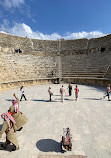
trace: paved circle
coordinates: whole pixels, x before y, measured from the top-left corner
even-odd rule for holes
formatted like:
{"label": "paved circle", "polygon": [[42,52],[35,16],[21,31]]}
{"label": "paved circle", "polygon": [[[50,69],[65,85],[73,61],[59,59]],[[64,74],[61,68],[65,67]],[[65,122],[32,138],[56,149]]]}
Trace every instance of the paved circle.
{"label": "paved circle", "polygon": [[[0,158],[9,158],[7,157],[13,158],[17,157],[18,158],[35,158],[39,156],[48,155],[59,155],[63,156],[72,155],[85,155],[89,158],[111,158],[111,102],[106,100],[108,98],[102,99],[104,94],[105,88],[101,87],[96,87],[81,85],[79,85],[79,96],[78,101],[75,101],[75,97],[74,92],[75,85],[73,83],[73,91],[72,96],[68,96],[68,84],[64,84],[65,90],[66,88],[66,93],[64,103],[60,102],[60,95],[59,90],[62,84],[51,84],[53,85],[40,85],[28,87],[25,87],[25,93],[28,101],[24,101],[20,102],[20,110],[27,116],[28,120],[27,125],[26,123],[21,131],[16,133],[20,148],[18,151],[11,152],[2,150],[0,146]],[[0,92],[0,114],[7,111],[10,105],[13,98],[14,91],[20,99],[20,92],[19,88],[14,90],[9,90],[5,92]],[[61,153],[60,148],[61,135],[63,134],[63,128],[70,127],[72,135],[72,151]],[[49,100],[48,90],[49,86],[51,86],[54,95],[52,97],[52,102],[47,101]],[[0,143],[5,142],[5,135],[4,133]],[[0,129],[1,129],[3,121],[4,120],[0,119]]]}

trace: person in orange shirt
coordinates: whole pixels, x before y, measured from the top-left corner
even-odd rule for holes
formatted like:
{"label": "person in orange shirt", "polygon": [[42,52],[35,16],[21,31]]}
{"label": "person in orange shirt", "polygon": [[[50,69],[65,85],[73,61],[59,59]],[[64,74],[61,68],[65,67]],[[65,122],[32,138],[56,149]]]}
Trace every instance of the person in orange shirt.
{"label": "person in orange shirt", "polygon": [[78,94],[79,90],[77,84],[74,90],[75,90],[75,98],[77,99],[75,99],[77,102]]}

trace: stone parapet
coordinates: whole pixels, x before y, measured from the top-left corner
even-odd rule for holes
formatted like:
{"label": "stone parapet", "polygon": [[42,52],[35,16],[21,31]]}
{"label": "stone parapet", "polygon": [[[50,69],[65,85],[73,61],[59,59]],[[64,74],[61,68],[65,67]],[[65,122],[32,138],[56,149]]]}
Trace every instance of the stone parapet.
{"label": "stone parapet", "polygon": [[97,50],[98,51],[99,50],[100,52],[101,48],[105,48],[105,51],[111,51],[111,34],[100,38],[97,38],[89,39],[88,44],[88,49],[91,50]]}
{"label": "stone parapet", "polygon": [[20,88],[22,86],[29,86],[41,84],[47,84],[51,83],[56,82],[57,79],[56,78],[50,79],[52,78],[48,79],[50,78],[44,78],[46,79],[42,78],[41,79],[31,80],[23,80],[10,82],[0,83],[0,91],[2,91],[10,89]]}
{"label": "stone parapet", "polygon": [[73,78],[69,77],[67,78],[63,78],[62,80],[67,83],[77,84],[92,85],[107,86],[109,84],[111,84],[111,79],[103,78],[87,78],[81,77],[75,78],[71,77]]}
{"label": "stone parapet", "polygon": [[0,33],[0,47],[5,48],[9,48],[14,49],[19,48],[25,52],[34,52],[38,51],[39,52],[43,52],[48,55],[49,53],[53,54],[57,54],[66,55],[67,53],[74,54],[84,54],[88,53],[97,52],[101,50],[101,47],[108,51],[108,50],[111,51],[111,35],[109,35],[99,38],[89,39],[84,39],[68,40],[64,40],[62,39],[54,41],[55,40],[45,40],[31,39],[27,37],[21,37],[10,35],[11,34]]}

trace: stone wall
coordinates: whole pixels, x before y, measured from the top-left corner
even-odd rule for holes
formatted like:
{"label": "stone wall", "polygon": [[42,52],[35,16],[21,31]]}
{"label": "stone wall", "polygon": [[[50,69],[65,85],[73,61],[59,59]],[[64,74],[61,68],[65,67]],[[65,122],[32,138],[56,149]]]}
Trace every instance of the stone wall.
{"label": "stone wall", "polygon": [[76,50],[74,51],[79,50],[83,50],[87,49],[88,39],[77,39],[75,40],[60,40],[60,48],[61,52],[69,50],[69,51],[72,50]]}
{"label": "stone wall", "polygon": [[19,48],[25,52],[30,52],[30,53],[34,51],[35,53],[36,51],[48,53],[49,52],[55,52],[57,53],[59,49],[58,50],[59,46],[59,41],[52,41],[42,40],[32,39],[25,37],[27,38],[22,37],[14,36],[8,34],[0,33],[0,47],[5,48],[13,48],[13,50],[17,48]]}
{"label": "stone wall", "polygon": [[90,78],[72,78],[68,77],[70,78],[65,78],[63,81],[67,83],[78,84],[90,85],[94,85],[105,86],[106,87],[109,83],[111,86],[111,80],[110,79],[106,79],[102,78],[104,79]]}
{"label": "stone wall", "polygon": [[[13,82],[15,81],[11,82],[10,81],[6,83],[0,83],[0,91],[4,91],[10,89],[19,88],[23,85],[24,86],[29,86],[41,84],[49,84],[53,83],[54,79],[53,80],[51,79],[45,78],[47,79],[41,79],[31,80],[17,81]],[[56,79],[55,80],[56,82]]]}
{"label": "stone wall", "polygon": [[88,49],[91,50],[98,50],[96,51],[101,50],[101,48],[105,48],[105,51],[111,51],[111,34],[100,38],[98,38],[90,39],[88,42]]}
{"label": "stone wall", "polygon": [[50,52],[52,53],[56,53],[60,50],[58,49],[59,47],[59,41],[52,41],[42,40],[32,39],[31,42],[32,40],[33,47],[33,51],[42,51],[46,53],[46,54]]}
{"label": "stone wall", "polygon": [[108,35],[100,38],[88,39],[90,40],[86,39],[68,40],[62,40],[64,39],[54,41],[48,40],[43,40],[31,39],[26,37],[26,38],[23,37],[13,36],[9,34],[0,33],[0,47],[5,48],[12,48],[14,49],[19,48],[23,50],[25,52],[42,52],[46,53],[47,56],[49,54],[47,53],[52,53],[51,55],[55,53],[56,54],[60,54],[64,56],[65,55],[70,54],[72,55],[76,53],[77,54],[92,53],[91,49],[92,51],[93,49],[95,53],[96,50],[99,51],[101,50],[101,47],[106,49],[104,50],[107,51],[111,51],[111,35]]}
{"label": "stone wall", "polygon": [[48,56],[34,55],[29,53],[25,54],[23,53],[17,54],[19,53],[0,52],[0,62],[1,66],[0,75],[0,81],[1,83],[4,82],[22,80],[34,80],[40,78],[52,78],[51,74],[52,70],[54,72],[54,76],[52,77],[58,77],[59,73],[59,65],[60,63],[59,58],[61,57],[55,56]]}
{"label": "stone wall", "polygon": [[[43,80],[52,78],[51,71],[54,71],[54,75],[53,78],[60,78],[64,80],[64,81],[68,81],[68,79],[72,79],[69,81],[77,81],[74,79],[79,77],[83,78],[85,77],[90,79],[78,79],[82,83],[86,82],[89,83],[101,83],[96,81],[96,79],[100,80],[100,78],[104,78],[108,76],[110,81],[110,75],[111,53],[111,35],[99,38],[91,39],[65,40],[63,39],[55,41],[47,40],[42,40],[32,39],[14,36],[7,34],[0,33],[0,62],[1,66],[0,75],[0,83],[2,84],[15,83],[26,81],[28,81],[28,84],[32,84],[29,81],[33,80],[34,81],[38,79],[43,79]],[[20,48],[23,52],[19,54],[13,52],[16,48]]]}
{"label": "stone wall", "polygon": [[32,50],[31,45],[30,39],[29,38],[25,38],[16,36],[13,36],[8,34],[0,33],[0,46],[4,48],[13,48],[13,50],[17,48],[19,48],[23,50]]}

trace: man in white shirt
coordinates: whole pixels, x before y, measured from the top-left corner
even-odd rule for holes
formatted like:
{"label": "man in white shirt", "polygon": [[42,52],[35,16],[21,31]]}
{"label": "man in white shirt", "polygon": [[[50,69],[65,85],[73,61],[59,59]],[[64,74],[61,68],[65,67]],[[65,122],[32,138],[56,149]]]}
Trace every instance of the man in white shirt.
{"label": "man in white shirt", "polygon": [[65,89],[62,84],[62,87],[60,89],[61,98],[61,102],[63,102],[64,101]]}

